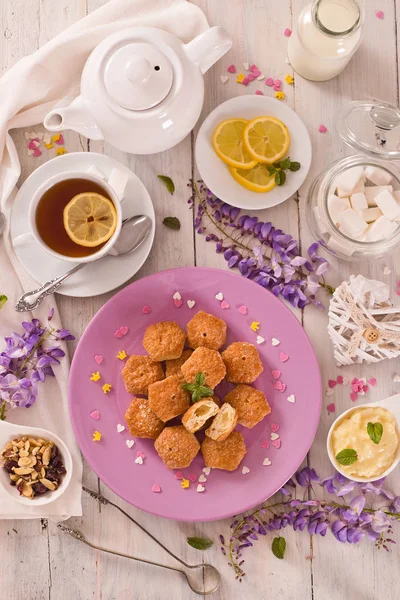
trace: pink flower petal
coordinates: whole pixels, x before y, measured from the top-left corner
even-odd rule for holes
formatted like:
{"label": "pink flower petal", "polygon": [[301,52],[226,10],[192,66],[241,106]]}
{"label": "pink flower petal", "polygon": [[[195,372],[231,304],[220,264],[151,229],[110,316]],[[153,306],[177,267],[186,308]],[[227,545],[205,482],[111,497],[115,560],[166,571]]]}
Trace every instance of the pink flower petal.
{"label": "pink flower petal", "polygon": [[328,131],[326,126],[322,124],[319,127],[319,132],[322,133],[326,133]]}
{"label": "pink flower petal", "polygon": [[292,30],[290,28],[286,28],[284,31],[284,36],[286,37],[290,37],[292,33]]}
{"label": "pink flower petal", "polygon": [[344,379],[343,376],[339,375],[341,376],[338,376],[336,380],[337,384],[343,384]]}
{"label": "pink flower petal", "polygon": [[378,10],[377,12],[376,10],[376,14],[375,12],[377,18],[381,20],[385,19],[384,18],[384,11],[382,10]]}
{"label": "pink flower petal", "polygon": [[279,379],[279,378],[281,374],[282,373],[278,370],[273,370],[272,372],[272,376],[275,380]]}
{"label": "pink flower petal", "polygon": [[377,379],[375,378],[370,378],[369,380],[368,378],[368,382],[373,388],[376,385],[377,381]]}
{"label": "pink flower petal", "polygon": [[331,380],[331,378],[328,382],[329,387],[332,389],[337,385],[337,382],[335,380]]}
{"label": "pink flower petal", "polygon": [[227,71],[232,74],[236,74],[237,72],[236,66],[232,64],[228,67]]}
{"label": "pink flower petal", "polygon": [[350,395],[351,400],[354,402],[356,399],[357,401],[358,396],[359,395],[355,392],[352,392]]}
{"label": "pink flower petal", "polygon": [[336,408],[334,403],[329,403],[331,404],[327,405],[327,409],[329,413],[331,413],[335,412]]}

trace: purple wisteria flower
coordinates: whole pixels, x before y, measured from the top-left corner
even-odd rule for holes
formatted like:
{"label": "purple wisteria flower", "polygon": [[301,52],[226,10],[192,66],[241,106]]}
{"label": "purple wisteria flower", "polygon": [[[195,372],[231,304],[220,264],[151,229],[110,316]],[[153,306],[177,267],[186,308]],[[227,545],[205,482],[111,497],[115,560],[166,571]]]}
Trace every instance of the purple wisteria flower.
{"label": "purple wisteria flower", "polygon": [[240,213],[240,209],[231,206],[218,198],[201,182],[191,182],[192,196],[188,202],[191,207],[197,205],[197,213],[193,224],[198,234],[205,234],[206,242],[215,242],[216,252],[222,254],[230,269],[238,269],[241,275],[270,290],[275,296],[281,296],[295,307],[302,308],[311,303],[319,307],[323,306],[315,297],[322,287],[332,293],[333,289],[326,283],[324,278],[329,266],[326,259],[318,255],[319,243],[312,244],[308,250],[308,257],[303,257],[300,253],[298,240],[274,227],[271,222],[261,222],[258,217]]}

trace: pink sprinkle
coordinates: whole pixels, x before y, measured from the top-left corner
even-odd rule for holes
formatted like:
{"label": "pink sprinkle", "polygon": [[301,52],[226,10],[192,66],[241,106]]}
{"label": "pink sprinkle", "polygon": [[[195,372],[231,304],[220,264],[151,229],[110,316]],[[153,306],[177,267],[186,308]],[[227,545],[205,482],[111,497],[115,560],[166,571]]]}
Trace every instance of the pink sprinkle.
{"label": "pink sprinkle", "polygon": [[40,149],[39,148],[35,148],[33,151],[33,155],[34,157],[38,157],[42,156],[42,153]]}
{"label": "pink sprinkle", "polygon": [[254,64],[250,66],[249,70],[253,73],[254,73],[254,72],[259,70],[257,66]]}
{"label": "pink sprinkle", "polygon": [[197,479],[197,475],[194,473],[187,475],[187,480],[188,478],[191,482],[195,483]]}
{"label": "pink sprinkle", "polygon": [[281,374],[282,373],[278,370],[273,370],[272,372],[272,376],[275,380],[279,379],[279,378]]}
{"label": "pink sprinkle", "polygon": [[149,314],[153,311],[152,310],[149,306],[145,305],[144,307],[143,305],[142,312],[144,314]]}
{"label": "pink sprinkle", "polygon": [[246,315],[248,311],[248,310],[247,306],[243,305],[238,308],[238,312],[244,315]]}
{"label": "pink sprinkle", "polygon": [[280,353],[280,358],[281,362],[286,362],[289,358],[289,356],[283,352]]}
{"label": "pink sprinkle", "polygon": [[140,458],[145,459],[146,457],[146,456],[142,451],[138,451],[136,456],[138,457],[136,458]]}
{"label": "pink sprinkle", "polygon": [[272,432],[276,432],[278,431],[280,427],[279,425],[275,423],[271,423],[271,430]]}
{"label": "pink sprinkle", "polygon": [[397,296],[400,296],[400,290],[397,290],[396,293]]}
{"label": "pink sprinkle", "polygon": [[123,337],[128,333],[129,329],[129,328],[125,326],[121,326],[114,334],[114,337],[118,339],[122,338]]}
{"label": "pink sprinkle", "polygon": [[367,393],[369,389],[369,386],[368,385],[364,385],[362,389],[364,392],[365,393]]}
{"label": "pink sprinkle", "polygon": [[272,78],[270,77],[266,79],[265,84],[266,85],[270,87],[272,87],[274,84],[274,82]]}
{"label": "pink sprinkle", "polygon": [[249,85],[250,81],[249,77],[245,77],[242,81],[241,84],[247,87]]}
{"label": "pink sprinkle", "polygon": [[328,131],[326,126],[322,124],[319,127],[319,132],[322,133],[326,133]]}
{"label": "pink sprinkle", "polygon": [[59,139],[56,140],[56,144],[59,145],[64,145],[64,139],[62,134],[60,134]]}
{"label": "pink sprinkle", "polygon": [[178,308],[182,306],[183,302],[181,299],[174,299],[174,304],[176,308]]}
{"label": "pink sprinkle", "polygon": [[227,71],[232,74],[236,74],[237,72],[236,66],[232,64],[228,67]]}
{"label": "pink sprinkle", "polygon": [[161,488],[158,484],[154,484],[151,489],[153,491],[151,492],[157,493],[161,493]]}
{"label": "pink sprinkle", "polygon": [[290,37],[292,33],[292,30],[290,28],[286,28],[284,31],[284,36],[286,37]]}
{"label": "pink sprinkle", "polygon": [[266,439],[261,442],[261,447],[265,449],[268,449],[270,445],[270,444],[269,440]]}
{"label": "pink sprinkle", "polygon": [[343,376],[339,375],[336,380],[337,384],[343,384],[344,379]]}
{"label": "pink sprinkle", "polygon": [[255,78],[259,77],[262,73],[261,72],[257,67],[252,70],[252,66],[250,69],[253,74],[255,77]]}
{"label": "pink sprinkle", "polygon": [[335,412],[336,408],[334,403],[330,403],[327,407],[328,413],[332,413]]}
{"label": "pink sprinkle", "polygon": [[358,391],[360,391],[358,383],[355,383],[351,385],[351,387],[353,391],[353,392],[358,393]]}
{"label": "pink sprinkle", "polygon": [[332,388],[336,387],[337,383],[335,380],[331,380],[331,378],[328,382],[328,384],[329,388],[334,389]]}
{"label": "pink sprinkle", "polygon": [[28,147],[31,150],[35,150],[40,144],[40,140],[36,138],[29,142]]}
{"label": "pink sprinkle", "polygon": [[355,392],[352,392],[350,395],[351,400],[354,402],[356,399],[357,401],[358,396],[359,395]]}
{"label": "pink sprinkle", "polygon": [[370,378],[369,380],[368,378],[368,382],[373,388],[376,385],[377,381],[377,379],[375,378]]}
{"label": "pink sprinkle", "polygon": [[400,287],[400,280],[398,281],[397,282],[397,287]]}
{"label": "pink sprinkle", "polygon": [[277,79],[273,81],[274,85],[275,86],[280,88],[282,83],[283,82],[279,79]]}
{"label": "pink sprinkle", "polygon": [[277,440],[272,441],[272,446],[278,449],[281,447],[281,440],[279,439],[275,439]]}
{"label": "pink sprinkle", "polygon": [[351,382],[352,385],[356,383],[358,383],[358,381],[359,381],[357,377],[355,377]]}
{"label": "pink sprinkle", "polygon": [[250,82],[254,81],[257,77],[254,73],[248,73],[247,78],[249,81]]}
{"label": "pink sprinkle", "polygon": [[95,358],[95,362],[99,365],[103,362],[104,358],[102,355],[95,355],[94,360]]}
{"label": "pink sprinkle", "polygon": [[375,12],[377,18],[383,20],[384,18],[384,11],[382,10],[378,10],[377,12],[376,10],[376,14]]}
{"label": "pink sprinkle", "polygon": [[230,307],[229,303],[225,300],[223,300],[220,305],[222,309],[229,309]]}
{"label": "pink sprinkle", "polygon": [[93,419],[98,420],[100,418],[100,414],[98,410],[94,410],[90,415]]}
{"label": "pink sprinkle", "polygon": [[264,97],[264,93],[260,90],[256,90],[255,94],[258,95],[263,95]]}
{"label": "pink sprinkle", "polygon": [[273,88],[273,90],[278,92],[281,91],[281,87],[279,86],[274,85]]}
{"label": "pink sprinkle", "polygon": [[175,474],[175,478],[178,480],[182,480],[183,478],[183,473],[181,471],[177,471]]}
{"label": "pink sprinkle", "polygon": [[286,385],[286,384],[280,381],[276,381],[273,386],[275,389],[281,392],[284,392],[287,386]]}

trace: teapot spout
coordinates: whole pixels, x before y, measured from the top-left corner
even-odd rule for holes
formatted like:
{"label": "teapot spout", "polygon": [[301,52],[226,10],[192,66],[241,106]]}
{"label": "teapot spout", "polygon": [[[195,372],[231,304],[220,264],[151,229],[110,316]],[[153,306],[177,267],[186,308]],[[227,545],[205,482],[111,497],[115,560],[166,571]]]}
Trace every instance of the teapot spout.
{"label": "teapot spout", "polygon": [[44,125],[47,130],[56,132],[68,129],[72,130],[88,138],[95,140],[100,140],[104,139],[102,133],[82,97],[78,96],[69,106],[59,107],[52,110],[44,119]]}
{"label": "teapot spout", "polygon": [[232,45],[232,41],[227,32],[222,26],[217,26],[209,29],[193,40],[185,46],[189,59],[198,66],[203,74],[208,71],[211,67],[231,49]]}

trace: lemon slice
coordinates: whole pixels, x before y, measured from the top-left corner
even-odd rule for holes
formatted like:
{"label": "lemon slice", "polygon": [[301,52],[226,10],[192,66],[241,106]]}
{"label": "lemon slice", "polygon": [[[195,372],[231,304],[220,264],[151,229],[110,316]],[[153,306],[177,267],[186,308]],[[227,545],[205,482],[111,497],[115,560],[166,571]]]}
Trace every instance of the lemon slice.
{"label": "lemon slice", "polygon": [[267,164],[271,164],[282,159],[287,152],[290,144],[290,137],[288,129],[284,123],[278,119],[270,116],[259,117],[248,123],[243,132],[243,142],[245,147],[253,158],[259,162]]}
{"label": "lemon slice", "polygon": [[74,197],[66,206],[63,213],[63,221],[66,232],[73,242],[81,246],[88,247],[96,247],[108,241],[116,230],[117,222],[117,214],[114,205],[110,200],[98,193],[81,193]]}
{"label": "lemon slice", "polygon": [[274,188],[276,184],[275,181],[274,174],[271,175],[264,164],[257,164],[252,170],[237,169],[230,167],[230,171],[235,180],[241,185],[247,189],[254,192],[263,193],[268,192]]}
{"label": "lemon slice", "polygon": [[248,121],[244,119],[233,118],[225,121],[219,124],[214,133],[212,140],[212,144],[215,151],[221,160],[229,166],[244,169],[252,169],[257,163],[243,145],[243,133]]}

